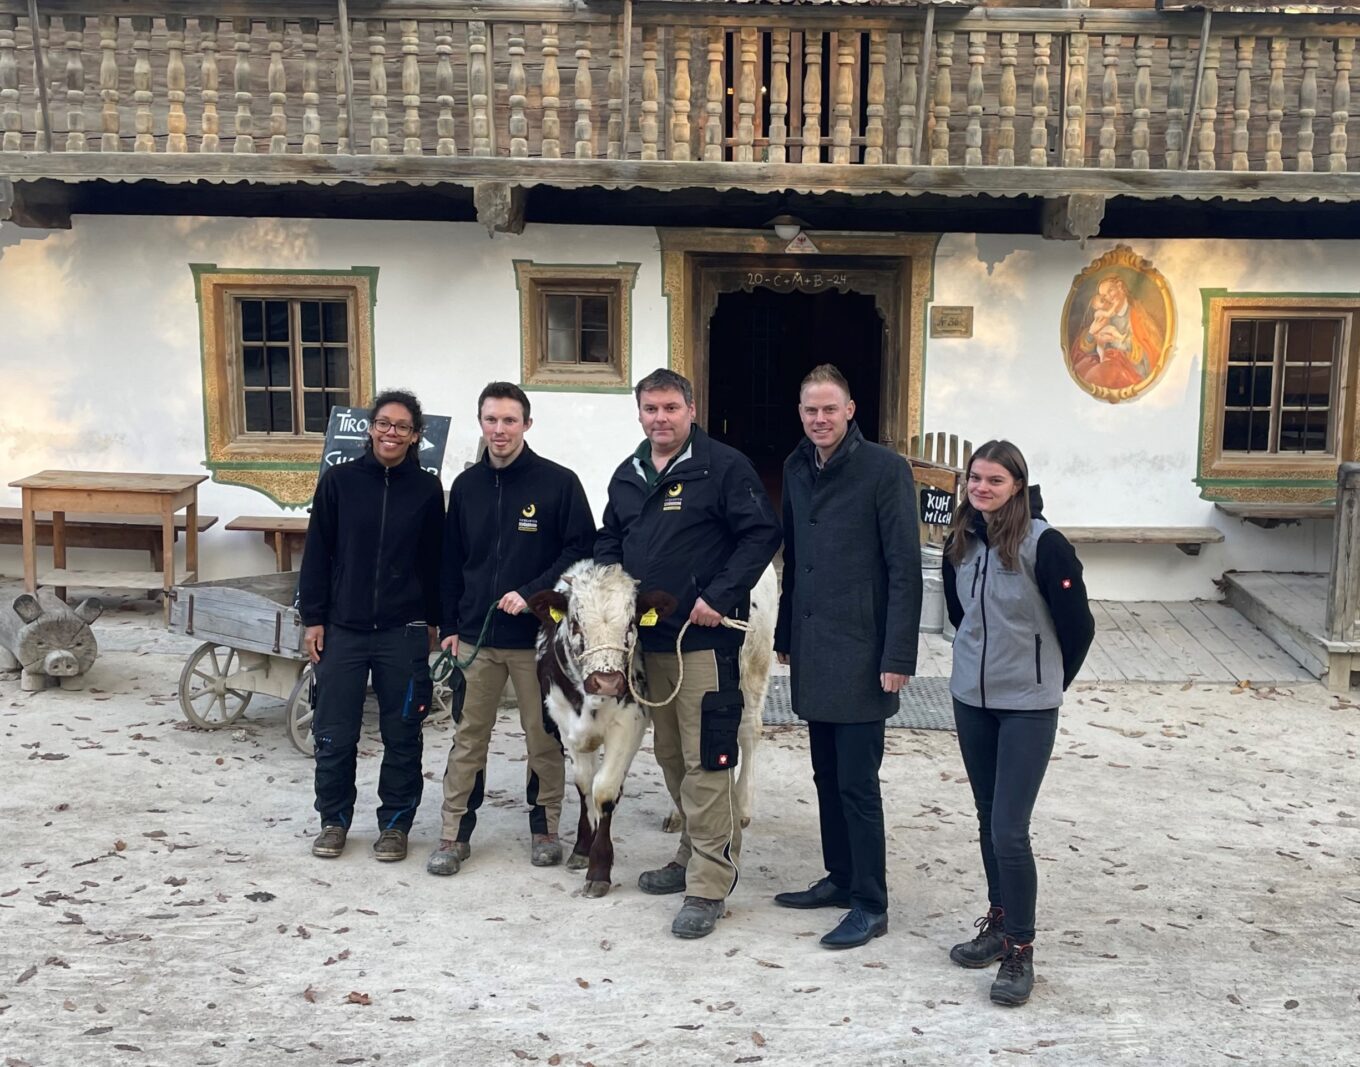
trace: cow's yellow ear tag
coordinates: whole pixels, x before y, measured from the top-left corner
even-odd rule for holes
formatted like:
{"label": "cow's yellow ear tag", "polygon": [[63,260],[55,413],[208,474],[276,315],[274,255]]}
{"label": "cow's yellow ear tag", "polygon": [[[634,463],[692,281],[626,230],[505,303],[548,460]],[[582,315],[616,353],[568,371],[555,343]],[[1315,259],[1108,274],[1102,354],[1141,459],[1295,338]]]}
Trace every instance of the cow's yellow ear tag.
{"label": "cow's yellow ear tag", "polygon": [[646,611],[639,619],[639,626],[644,627],[652,627],[656,625],[659,617],[657,611],[653,608]]}
{"label": "cow's yellow ear tag", "polygon": [[565,617],[563,612],[554,607],[550,607],[549,612],[550,616],[555,623],[561,623]]}

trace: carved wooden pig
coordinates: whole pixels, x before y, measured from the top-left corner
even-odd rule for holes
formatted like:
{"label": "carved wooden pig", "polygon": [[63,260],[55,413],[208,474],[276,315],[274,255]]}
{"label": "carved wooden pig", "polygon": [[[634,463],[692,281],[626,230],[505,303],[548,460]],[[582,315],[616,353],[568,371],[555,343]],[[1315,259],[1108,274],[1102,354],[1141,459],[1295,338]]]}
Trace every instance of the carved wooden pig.
{"label": "carved wooden pig", "polygon": [[90,625],[102,612],[102,604],[95,598],[85,599],[73,609],[47,588],[41,588],[36,596],[25,593],[14,599],[12,607],[0,607],[0,671],[22,670],[21,689],[33,691],[60,684],[65,689],[83,689],[85,673],[95,660],[98,650]]}

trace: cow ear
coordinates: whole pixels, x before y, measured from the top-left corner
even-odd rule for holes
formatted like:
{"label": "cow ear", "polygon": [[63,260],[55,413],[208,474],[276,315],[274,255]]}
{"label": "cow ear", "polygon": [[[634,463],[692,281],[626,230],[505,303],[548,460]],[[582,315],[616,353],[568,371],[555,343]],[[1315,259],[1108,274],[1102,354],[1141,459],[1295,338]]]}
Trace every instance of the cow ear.
{"label": "cow ear", "polygon": [[674,612],[677,606],[677,600],[669,593],[659,590],[655,590],[650,592],[640,593],[637,598],[637,615],[639,619],[649,611],[655,611],[658,618],[665,618]]}
{"label": "cow ear", "polygon": [[531,596],[527,602],[529,608],[539,619],[543,625],[555,627],[560,619],[565,615],[567,607],[567,597],[556,590],[543,590]]}
{"label": "cow ear", "polygon": [[36,598],[32,594],[24,593],[15,598],[13,602],[13,608],[16,614],[26,623],[31,623],[43,615],[44,610]]}

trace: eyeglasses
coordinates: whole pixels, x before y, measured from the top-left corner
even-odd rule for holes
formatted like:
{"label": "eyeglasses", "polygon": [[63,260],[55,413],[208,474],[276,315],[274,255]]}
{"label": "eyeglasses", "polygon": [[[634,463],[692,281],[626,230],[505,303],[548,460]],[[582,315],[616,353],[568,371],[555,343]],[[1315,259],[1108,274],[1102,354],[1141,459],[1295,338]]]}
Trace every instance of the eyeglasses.
{"label": "eyeglasses", "polygon": [[413,423],[394,423],[385,418],[377,418],[371,425],[380,433],[393,432],[402,437],[410,436],[414,429]]}

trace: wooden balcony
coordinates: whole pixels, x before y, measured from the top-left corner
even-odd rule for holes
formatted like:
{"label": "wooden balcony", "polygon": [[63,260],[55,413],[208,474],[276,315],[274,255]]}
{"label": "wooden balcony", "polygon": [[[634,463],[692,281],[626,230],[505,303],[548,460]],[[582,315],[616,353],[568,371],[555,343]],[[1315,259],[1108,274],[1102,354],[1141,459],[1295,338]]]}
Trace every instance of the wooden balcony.
{"label": "wooden balcony", "polygon": [[1161,197],[1348,201],[1358,196],[1357,147],[1349,140],[1350,84],[1360,20],[1340,16],[933,6],[779,6],[660,2],[350,0],[346,26],[336,3],[160,0],[42,0],[36,29],[26,0],[0,0],[0,206],[26,184],[105,181],[479,186],[516,192],[534,186],[1056,198]]}

